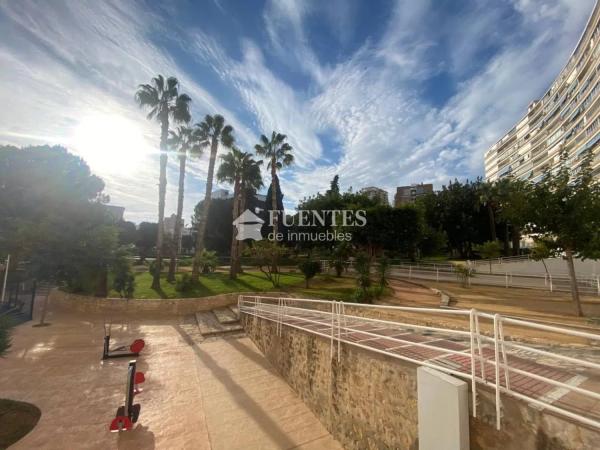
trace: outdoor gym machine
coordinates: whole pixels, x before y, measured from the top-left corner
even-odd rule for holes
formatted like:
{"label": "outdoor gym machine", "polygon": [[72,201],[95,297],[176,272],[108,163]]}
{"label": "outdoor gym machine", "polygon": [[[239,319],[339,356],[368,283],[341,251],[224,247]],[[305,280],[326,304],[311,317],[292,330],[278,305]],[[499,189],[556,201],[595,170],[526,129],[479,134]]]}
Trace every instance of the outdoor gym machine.
{"label": "outdoor gym machine", "polygon": [[142,350],[145,346],[145,341],[142,339],[135,339],[129,347],[124,346],[120,346],[112,349],[110,349],[110,345],[111,331],[112,323],[107,326],[105,322],[104,327],[104,335],[103,354],[102,359],[104,360],[109,358],[128,357],[137,357]]}
{"label": "outdoor gym machine", "polygon": [[136,372],[136,360],[129,361],[127,376],[125,399],[125,404],[117,409],[116,416],[111,422],[109,428],[111,432],[118,432],[131,430],[138,419],[140,414],[141,408],[140,404],[133,404],[133,397],[142,391],[137,385],[144,383],[145,379],[143,372]]}

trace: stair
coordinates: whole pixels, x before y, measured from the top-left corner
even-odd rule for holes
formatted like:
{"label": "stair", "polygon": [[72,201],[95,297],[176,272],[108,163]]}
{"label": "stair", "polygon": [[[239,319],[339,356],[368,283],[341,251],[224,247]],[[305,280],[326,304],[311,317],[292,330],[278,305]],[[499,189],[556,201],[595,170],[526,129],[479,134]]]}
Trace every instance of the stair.
{"label": "stair", "polygon": [[243,328],[239,320],[239,312],[236,305],[235,307],[230,307],[218,308],[211,311],[206,311],[196,312],[195,315],[199,330],[203,337],[212,337],[242,332]]}

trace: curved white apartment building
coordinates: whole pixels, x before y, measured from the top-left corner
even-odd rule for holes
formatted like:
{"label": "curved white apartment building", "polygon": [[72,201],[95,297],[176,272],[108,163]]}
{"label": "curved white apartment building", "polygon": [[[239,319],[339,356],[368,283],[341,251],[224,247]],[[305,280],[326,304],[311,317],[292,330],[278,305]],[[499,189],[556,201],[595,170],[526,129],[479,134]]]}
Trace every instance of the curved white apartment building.
{"label": "curved white apartment building", "polygon": [[579,42],[565,67],[549,89],[541,99],[531,102],[524,118],[485,153],[485,176],[489,182],[511,175],[522,180],[539,181],[548,169],[558,166],[561,154],[566,150],[568,154],[567,164],[577,170],[587,152],[594,152],[595,157],[592,164],[594,177],[600,180],[600,8],[597,1]]}

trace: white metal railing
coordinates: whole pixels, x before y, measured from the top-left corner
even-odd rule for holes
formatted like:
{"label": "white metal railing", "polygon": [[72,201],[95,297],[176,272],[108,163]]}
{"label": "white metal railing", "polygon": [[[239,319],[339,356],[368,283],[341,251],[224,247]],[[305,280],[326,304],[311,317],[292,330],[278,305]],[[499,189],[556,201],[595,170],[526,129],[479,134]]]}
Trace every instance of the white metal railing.
{"label": "white metal railing", "polygon": [[[581,369],[595,370],[594,375],[600,376],[600,363],[579,357],[571,356],[504,338],[504,325],[547,332],[600,343],[600,335],[486,313],[474,310],[423,308],[348,303],[324,300],[240,295],[237,302],[241,313],[275,322],[277,335],[282,335],[284,327],[296,328],[330,340],[330,357],[340,360],[342,343],[354,346],[432,368],[470,381],[472,394],[472,415],[477,417],[477,385],[484,385],[495,391],[496,425],[500,430],[502,413],[501,392],[600,430],[600,411],[582,412],[576,404],[570,405],[564,402],[553,404],[558,399],[548,395],[533,396],[517,382],[510,381],[522,377],[544,383],[547,390],[561,389],[563,394],[573,392],[595,400],[600,400],[600,392],[583,388],[569,381],[578,377]],[[432,315],[451,316],[464,319],[464,328],[424,325],[407,321],[422,318],[430,322]],[[556,362],[551,366],[536,363],[538,357],[549,358]],[[392,313],[393,317],[376,318],[362,314],[385,316]],[[487,322],[488,332],[482,331],[482,321]],[[493,370],[493,376],[488,374],[486,369]]]}
{"label": "white metal railing", "polygon": [[[562,277],[545,274],[529,274],[509,272],[501,273],[489,273],[482,268],[469,279],[470,284],[474,284],[512,288],[529,288],[545,290],[552,292],[571,292],[571,281],[569,277]],[[412,279],[420,279],[438,281],[455,282],[460,281],[456,269],[447,267],[427,267],[394,265],[390,267],[389,273],[391,277],[398,277]],[[600,296],[600,275],[577,277],[577,283],[580,293]]]}

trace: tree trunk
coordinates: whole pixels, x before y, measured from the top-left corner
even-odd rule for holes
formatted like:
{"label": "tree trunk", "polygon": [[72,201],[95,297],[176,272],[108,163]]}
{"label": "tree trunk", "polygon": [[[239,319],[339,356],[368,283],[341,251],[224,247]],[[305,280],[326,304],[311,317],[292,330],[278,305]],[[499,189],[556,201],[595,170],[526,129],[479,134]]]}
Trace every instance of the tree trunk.
{"label": "tree trunk", "polygon": [[206,227],[212,196],[212,189],[214,169],[218,147],[218,136],[213,136],[211,143],[211,151],[207,178],[205,195],[203,209],[203,213],[198,223],[197,232],[195,257],[193,262],[192,279],[197,282],[199,275],[199,266],[197,261],[204,249],[204,240]]}
{"label": "tree trunk", "polygon": [[572,299],[575,305],[576,315],[580,317],[584,315],[582,309],[580,301],[575,269],[574,267],[573,254],[571,249],[565,249],[565,251],[569,272],[571,285],[571,289]]}
{"label": "tree trunk", "polygon": [[171,250],[170,264],[167,279],[170,282],[174,282],[177,263],[177,257],[180,251],[180,247],[183,223],[182,222],[182,216],[184,196],[184,186],[186,166],[186,154],[183,153],[179,155],[180,166],[179,167],[179,181],[178,194],[177,215],[173,237],[173,242]]}
{"label": "tree trunk", "polygon": [[505,223],[505,231],[503,243],[504,245],[504,249],[503,254],[504,256],[508,256],[509,254],[509,227],[508,223],[509,222]]}
{"label": "tree trunk", "polygon": [[272,191],[271,205],[273,213],[273,235],[275,239],[278,232],[278,223],[277,200],[277,195],[278,185],[276,171],[276,159],[273,157],[271,161]]}
{"label": "tree trunk", "polygon": [[488,203],[487,207],[490,225],[491,240],[496,242],[497,238],[496,225],[495,221],[495,217],[492,205]]}
{"label": "tree trunk", "polygon": [[[236,263],[236,267],[235,269],[237,274],[243,273],[241,260],[245,244],[246,243],[242,240],[237,241],[237,246],[236,250],[237,252]],[[240,191],[240,204],[239,209],[240,213],[246,210],[246,197],[247,193],[245,189],[241,188]]]}
{"label": "tree trunk", "polygon": [[159,198],[158,225],[156,249],[156,255],[155,270],[153,276],[152,289],[159,290],[160,288],[160,279],[162,260],[162,251],[164,228],[164,217],[166,190],[167,178],[166,180],[167,156],[167,144],[168,128],[169,124],[168,119],[168,115],[164,114],[161,120],[160,159],[159,188]]}
{"label": "tree trunk", "polygon": [[512,230],[512,252],[513,256],[515,256],[519,255],[520,251],[520,242],[521,234],[519,226],[513,225]]}
{"label": "tree trunk", "polygon": [[[237,275],[237,270],[238,262],[237,264],[239,242],[237,239],[237,227],[234,225],[232,225],[232,235],[230,257],[230,268],[229,273],[230,279],[236,279]],[[234,185],[233,212],[232,210],[233,221],[241,214],[240,203],[240,182],[239,178],[236,178]]]}

